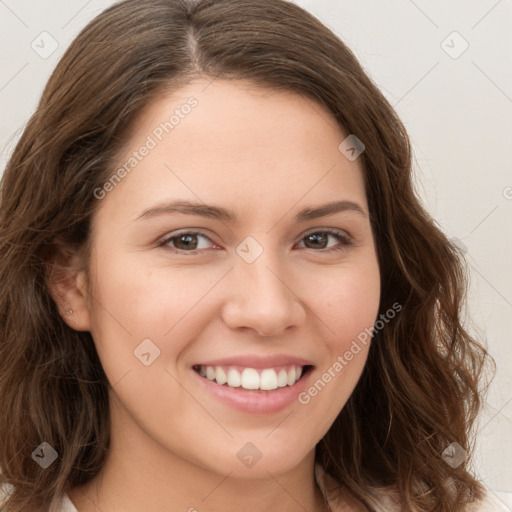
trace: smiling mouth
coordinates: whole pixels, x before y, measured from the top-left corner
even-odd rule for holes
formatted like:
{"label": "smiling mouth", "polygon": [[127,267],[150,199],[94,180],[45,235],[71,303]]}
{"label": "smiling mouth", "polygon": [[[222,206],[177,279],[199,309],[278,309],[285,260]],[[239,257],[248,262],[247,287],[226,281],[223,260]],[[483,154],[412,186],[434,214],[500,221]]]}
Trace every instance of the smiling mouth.
{"label": "smiling mouth", "polygon": [[234,388],[240,388],[249,390],[272,391],[278,389],[293,386],[314,368],[310,365],[301,366],[297,365],[290,365],[271,368],[259,369],[247,367],[243,368],[230,366],[216,366],[194,365],[192,369],[202,377],[222,386]]}

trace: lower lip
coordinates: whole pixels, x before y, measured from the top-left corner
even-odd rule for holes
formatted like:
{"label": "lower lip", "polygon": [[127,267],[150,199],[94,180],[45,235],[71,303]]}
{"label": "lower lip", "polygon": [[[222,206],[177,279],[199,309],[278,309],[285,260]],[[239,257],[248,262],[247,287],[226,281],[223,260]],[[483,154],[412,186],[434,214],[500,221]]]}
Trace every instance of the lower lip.
{"label": "lower lip", "polygon": [[306,388],[307,381],[311,373],[312,367],[293,385],[269,391],[255,390],[247,390],[241,387],[234,388],[226,385],[220,385],[215,382],[199,375],[195,370],[191,370],[200,381],[202,385],[218,399],[233,408],[246,413],[258,414],[273,413],[284,409],[297,400],[297,396]]}

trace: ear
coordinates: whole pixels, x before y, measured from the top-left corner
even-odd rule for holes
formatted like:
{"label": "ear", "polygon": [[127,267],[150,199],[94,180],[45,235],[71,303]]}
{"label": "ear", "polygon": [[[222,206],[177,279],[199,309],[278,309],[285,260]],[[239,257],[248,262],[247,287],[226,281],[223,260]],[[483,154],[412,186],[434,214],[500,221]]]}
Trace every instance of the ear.
{"label": "ear", "polygon": [[79,331],[90,331],[90,295],[87,286],[87,274],[80,255],[72,249],[57,240],[53,242],[55,249],[51,260],[46,263],[46,281],[51,295],[55,301],[62,318],[72,329]]}

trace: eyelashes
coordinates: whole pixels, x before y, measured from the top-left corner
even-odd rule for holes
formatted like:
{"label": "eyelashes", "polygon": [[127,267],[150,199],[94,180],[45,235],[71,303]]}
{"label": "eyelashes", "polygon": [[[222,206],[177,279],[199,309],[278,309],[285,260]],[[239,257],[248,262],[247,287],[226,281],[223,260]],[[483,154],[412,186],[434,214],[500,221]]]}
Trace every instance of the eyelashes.
{"label": "eyelashes", "polygon": [[[184,231],[167,237],[158,244],[161,247],[174,253],[181,254],[187,254],[194,255],[202,252],[212,250],[207,247],[199,247],[200,243],[194,243],[193,239],[202,238],[210,242],[215,245],[208,236],[203,233],[196,231]],[[333,247],[316,249],[313,247],[304,247],[307,249],[320,253],[328,253],[346,250],[353,245],[352,239],[343,231],[326,228],[308,232],[300,240],[301,243],[308,239],[308,244],[319,239],[318,235],[323,235],[320,238],[320,242],[327,240],[331,237],[337,239],[339,243]],[[183,248],[175,247],[176,241],[180,244],[183,244]]]}

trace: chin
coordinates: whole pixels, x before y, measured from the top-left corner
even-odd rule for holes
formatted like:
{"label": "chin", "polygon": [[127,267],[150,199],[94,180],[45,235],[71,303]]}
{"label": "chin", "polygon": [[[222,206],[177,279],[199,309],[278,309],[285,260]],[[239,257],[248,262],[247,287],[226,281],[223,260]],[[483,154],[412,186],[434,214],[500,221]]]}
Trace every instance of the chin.
{"label": "chin", "polygon": [[[297,440],[292,436],[287,436],[289,442],[284,445],[281,439],[270,440],[271,434],[266,440],[263,434],[252,441],[250,436],[245,437],[246,441],[237,440],[232,442],[231,446],[221,449],[222,454],[219,458],[219,451],[214,461],[210,458],[211,464],[201,464],[210,470],[223,475],[229,474],[230,478],[251,479],[269,479],[269,474],[275,476],[288,473],[300,465],[308,454],[315,450],[315,442],[303,447],[300,442],[300,433],[297,433]],[[213,458],[216,454],[211,454]]]}

